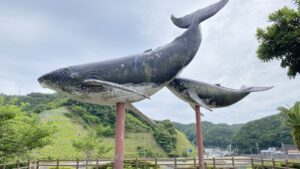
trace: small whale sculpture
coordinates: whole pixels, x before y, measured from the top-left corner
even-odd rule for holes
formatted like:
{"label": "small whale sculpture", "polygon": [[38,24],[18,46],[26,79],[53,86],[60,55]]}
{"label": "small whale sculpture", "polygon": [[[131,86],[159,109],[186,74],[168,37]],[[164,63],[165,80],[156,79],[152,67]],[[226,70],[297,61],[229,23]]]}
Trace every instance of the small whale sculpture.
{"label": "small whale sculpture", "polygon": [[56,70],[42,76],[38,80],[42,86],[56,91],[73,99],[89,103],[104,105],[112,105],[121,102],[126,103],[126,107],[134,111],[139,115],[142,116],[141,112],[137,112],[132,103],[148,98],[165,86],[171,81],[189,64],[196,54],[199,48],[201,41],[201,33],[199,27],[200,23],[217,13],[220,9],[224,7],[228,0],[222,0],[214,4],[205,8],[192,13],[181,18],[175,18],[172,14],[171,19],[176,26],[187,29],[184,33],[168,44],[152,50],[147,50],[143,53],[117,59],[113,60],[99,62],[68,67]]}
{"label": "small whale sculpture", "polygon": [[183,100],[190,104],[194,109],[196,104],[211,111],[212,108],[217,108],[229,106],[239,101],[252,92],[256,92],[268,90],[274,86],[266,87],[248,87],[244,86],[240,89],[232,89],[223,87],[219,84],[213,85],[202,82],[181,78],[176,78],[167,85],[167,88],[178,97]]}

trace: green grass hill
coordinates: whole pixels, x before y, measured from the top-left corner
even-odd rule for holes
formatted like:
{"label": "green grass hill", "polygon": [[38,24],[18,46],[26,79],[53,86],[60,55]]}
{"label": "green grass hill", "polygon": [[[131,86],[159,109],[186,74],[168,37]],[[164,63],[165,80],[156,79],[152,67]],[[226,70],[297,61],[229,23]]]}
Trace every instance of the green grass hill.
{"label": "green grass hill", "polygon": [[[66,159],[85,158],[85,154],[76,150],[72,145],[73,141],[84,138],[89,135],[88,133],[97,129],[96,124],[88,125],[86,121],[79,115],[70,111],[71,110],[64,107],[54,109],[42,111],[39,115],[43,123],[44,122],[52,122],[56,129],[56,132],[53,139],[51,144],[40,149],[34,150],[31,154],[32,158],[47,159]],[[125,157],[128,158],[147,157],[151,156],[160,157],[167,157],[168,153],[164,150],[154,137],[154,133],[152,131],[148,131],[148,129],[135,131],[131,129],[131,126],[126,125],[125,144]],[[195,150],[193,145],[189,141],[183,133],[176,131],[176,138],[177,138],[175,150],[178,156],[183,156],[187,148],[191,148]],[[106,158],[113,158],[114,154],[114,135],[103,136],[99,136],[102,141],[102,143],[108,147],[113,147],[110,151],[103,156]],[[139,120],[129,114],[126,117],[126,121]],[[141,122],[142,126],[147,128],[147,126]],[[137,128],[142,127],[137,125]]]}

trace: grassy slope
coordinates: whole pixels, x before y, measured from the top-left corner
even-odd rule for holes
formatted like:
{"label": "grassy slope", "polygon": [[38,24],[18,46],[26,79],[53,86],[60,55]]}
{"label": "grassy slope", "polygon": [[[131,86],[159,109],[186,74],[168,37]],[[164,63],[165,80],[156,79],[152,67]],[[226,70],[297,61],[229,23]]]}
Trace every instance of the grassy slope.
{"label": "grassy slope", "polygon": [[[85,123],[78,117],[75,117],[72,113],[68,112],[65,108],[61,108],[53,110],[45,111],[40,114],[42,121],[47,122],[53,122],[57,129],[53,143],[41,149],[37,150],[32,153],[33,158],[48,159],[57,159],[55,158],[64,159],[74,159],[77,157],[84,158],[84,154],[77,152],[72,146],[72,140],[84,137],[88,134],[89,130],[80,125]],[[167,156],[166,154],[155,141],[151,133],[126,133],[125,146],[125,157],[138,157],[138,153],[136,151],[137,146],[143,146],[150,149],[154,152],[161,156]],[[112,147],[114,146],[114,138],[103,138],[103,142]],[[106,154],[107,158],[113,158],[114,150],[113,148],[109,153]]]}
{"label": "grassy slope", "polygon": [[[138,157],[138,153],[137,153],[136,149],[138,146],[142,146],[149,149],[157,154],[158,154],[159,157],[166,157],[167,155],[160,147],[154,139],[151,133],[126,133],[125,136],[125,157],[129,158],[132,157]],[[102,141],[105,143],[111,146],[112,148],[114,145],[114,138],[106,138]],[[113,158],[114,150],[111,150],[107,155],[111,158]]]}
{"label": "grassy slope", "polygon": [[192,143],[186,138],[185,134],[184,134],[181,132],[177,130],[176,129],[177,133],[177,134],[176,138],[177,136],[176,150],[180,156],[181,154],[182,156],[183,152],[187,152],[187,149],[192,149],[192,154],[189,156],[194,156],[196,154],[196,150],[194,145],[192,145]]}
{"label": "grassy slope", "polygon": [[42,121],[46,122],[50,121],[53,122],[57,129],[57,133],[56,131],[55,137],[52,144],[45,147],[36,151],[33,155],[35,158],[46,159],[57,159],[55,158],[64,159],[74,159],[77,157],[84,157],[84,154],[77,152],[72,146],[72,140],[76,140],[76,139],[84,137],[88,134],[88,130],[83,128],[80,124],[73,121],[73,119],[67,117],[71,114],[64,108],[58,108],[60,109],[51,110],[42,112],[40,115]]}

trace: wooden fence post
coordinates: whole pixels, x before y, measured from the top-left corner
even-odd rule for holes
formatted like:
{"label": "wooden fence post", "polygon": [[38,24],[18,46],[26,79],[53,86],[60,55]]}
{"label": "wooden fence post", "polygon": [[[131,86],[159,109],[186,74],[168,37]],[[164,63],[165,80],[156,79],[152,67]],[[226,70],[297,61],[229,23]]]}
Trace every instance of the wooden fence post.
{"label": "wooden fence post", "polygon": [[138,169],[138,158],[136,158],[135,163],[135,169]]}
{"label": "wooden fence post", "polygon": [[213,168],[216,169],[216,161],[214,156],[213,159]]}
{"label": "wooden fence post", "polygon": [[254,161],[252,157],[251,158],[251,163],[252,169],[256,168],[254,166]]}
{"label": "wooden fence post", "polygon": [[194,167],[196,167],[196,158],[194,157],[193,161],[194,159]]}
{"label": "wooden fence post", "polygon": [[232,164],[233,168],[235,168],[235,164],[234,157],[232,157]]}
{"label": "wooden fence post", "polygon": [[207,169],[207,162],[204,162],[204,165],[205,169]]}
{"label": "wooden fence post", "polygon": [[28,159],[27,168],[28,169],[30,169],[31,165],[31,161],[29,160]]}
{"label": "wooden fence post", "polygon": [[157,169],[158,168],[157,163],[157,158],[155,158],[155,169]]}
{"label": "wooden fence post", "polygon": [[76,158],[76,169],[80,168],[79,167],[79,160],[80,159]]}
{"label": "wooden fence post", "polygon": [[6,165],[4,161],[3,169],[7,168],[6,167]]}
{"label": "wooden fence post", "polygon": [[18,159],[16,163],[16,168],[19,169],[20,166],[19,161]]}
{"label": "wooden fence post", "polygon": [[177,158],[175,156],[174,161],[174,166],[176,169],[177,165]]}
{"label": "wooden fence post", "polygon": [[275,161],[273,157],[272,160],[272,168],[275,169]]}
{"label": "wooden fence post", "polygon": [[261,163],[263,169],[264,167],[264,162],[263,158],[261,158]]}
{"label": "wooden fence post", "polygon": [[288,159],[285,160],[286,165],[286,169],[288,169],[289,168],[288,163]]}
{"label": "wooden fence post", "polygon": [[59,159],[57,159],[56,164],[56,169],[59,169]]}
{"label": "wooden fence post", "polygon": [[97,157],[96,165],[96,169],[99,169],[99,159]]}
{"label": "wooden fence post", "polygon": [[39,159],[37,159],[36,164],[36,169],[39,169]]}

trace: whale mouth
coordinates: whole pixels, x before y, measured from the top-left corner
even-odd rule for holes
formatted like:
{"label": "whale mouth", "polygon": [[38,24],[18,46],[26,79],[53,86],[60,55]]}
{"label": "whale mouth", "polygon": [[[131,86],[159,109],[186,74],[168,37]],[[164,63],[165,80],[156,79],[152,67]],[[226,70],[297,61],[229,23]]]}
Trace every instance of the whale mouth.
{"label": "whale mouth", "polygon": [[43,88],[47,88],[47,85],[46,84],[42,82],[41,84],[40,82],[41,87]]}

